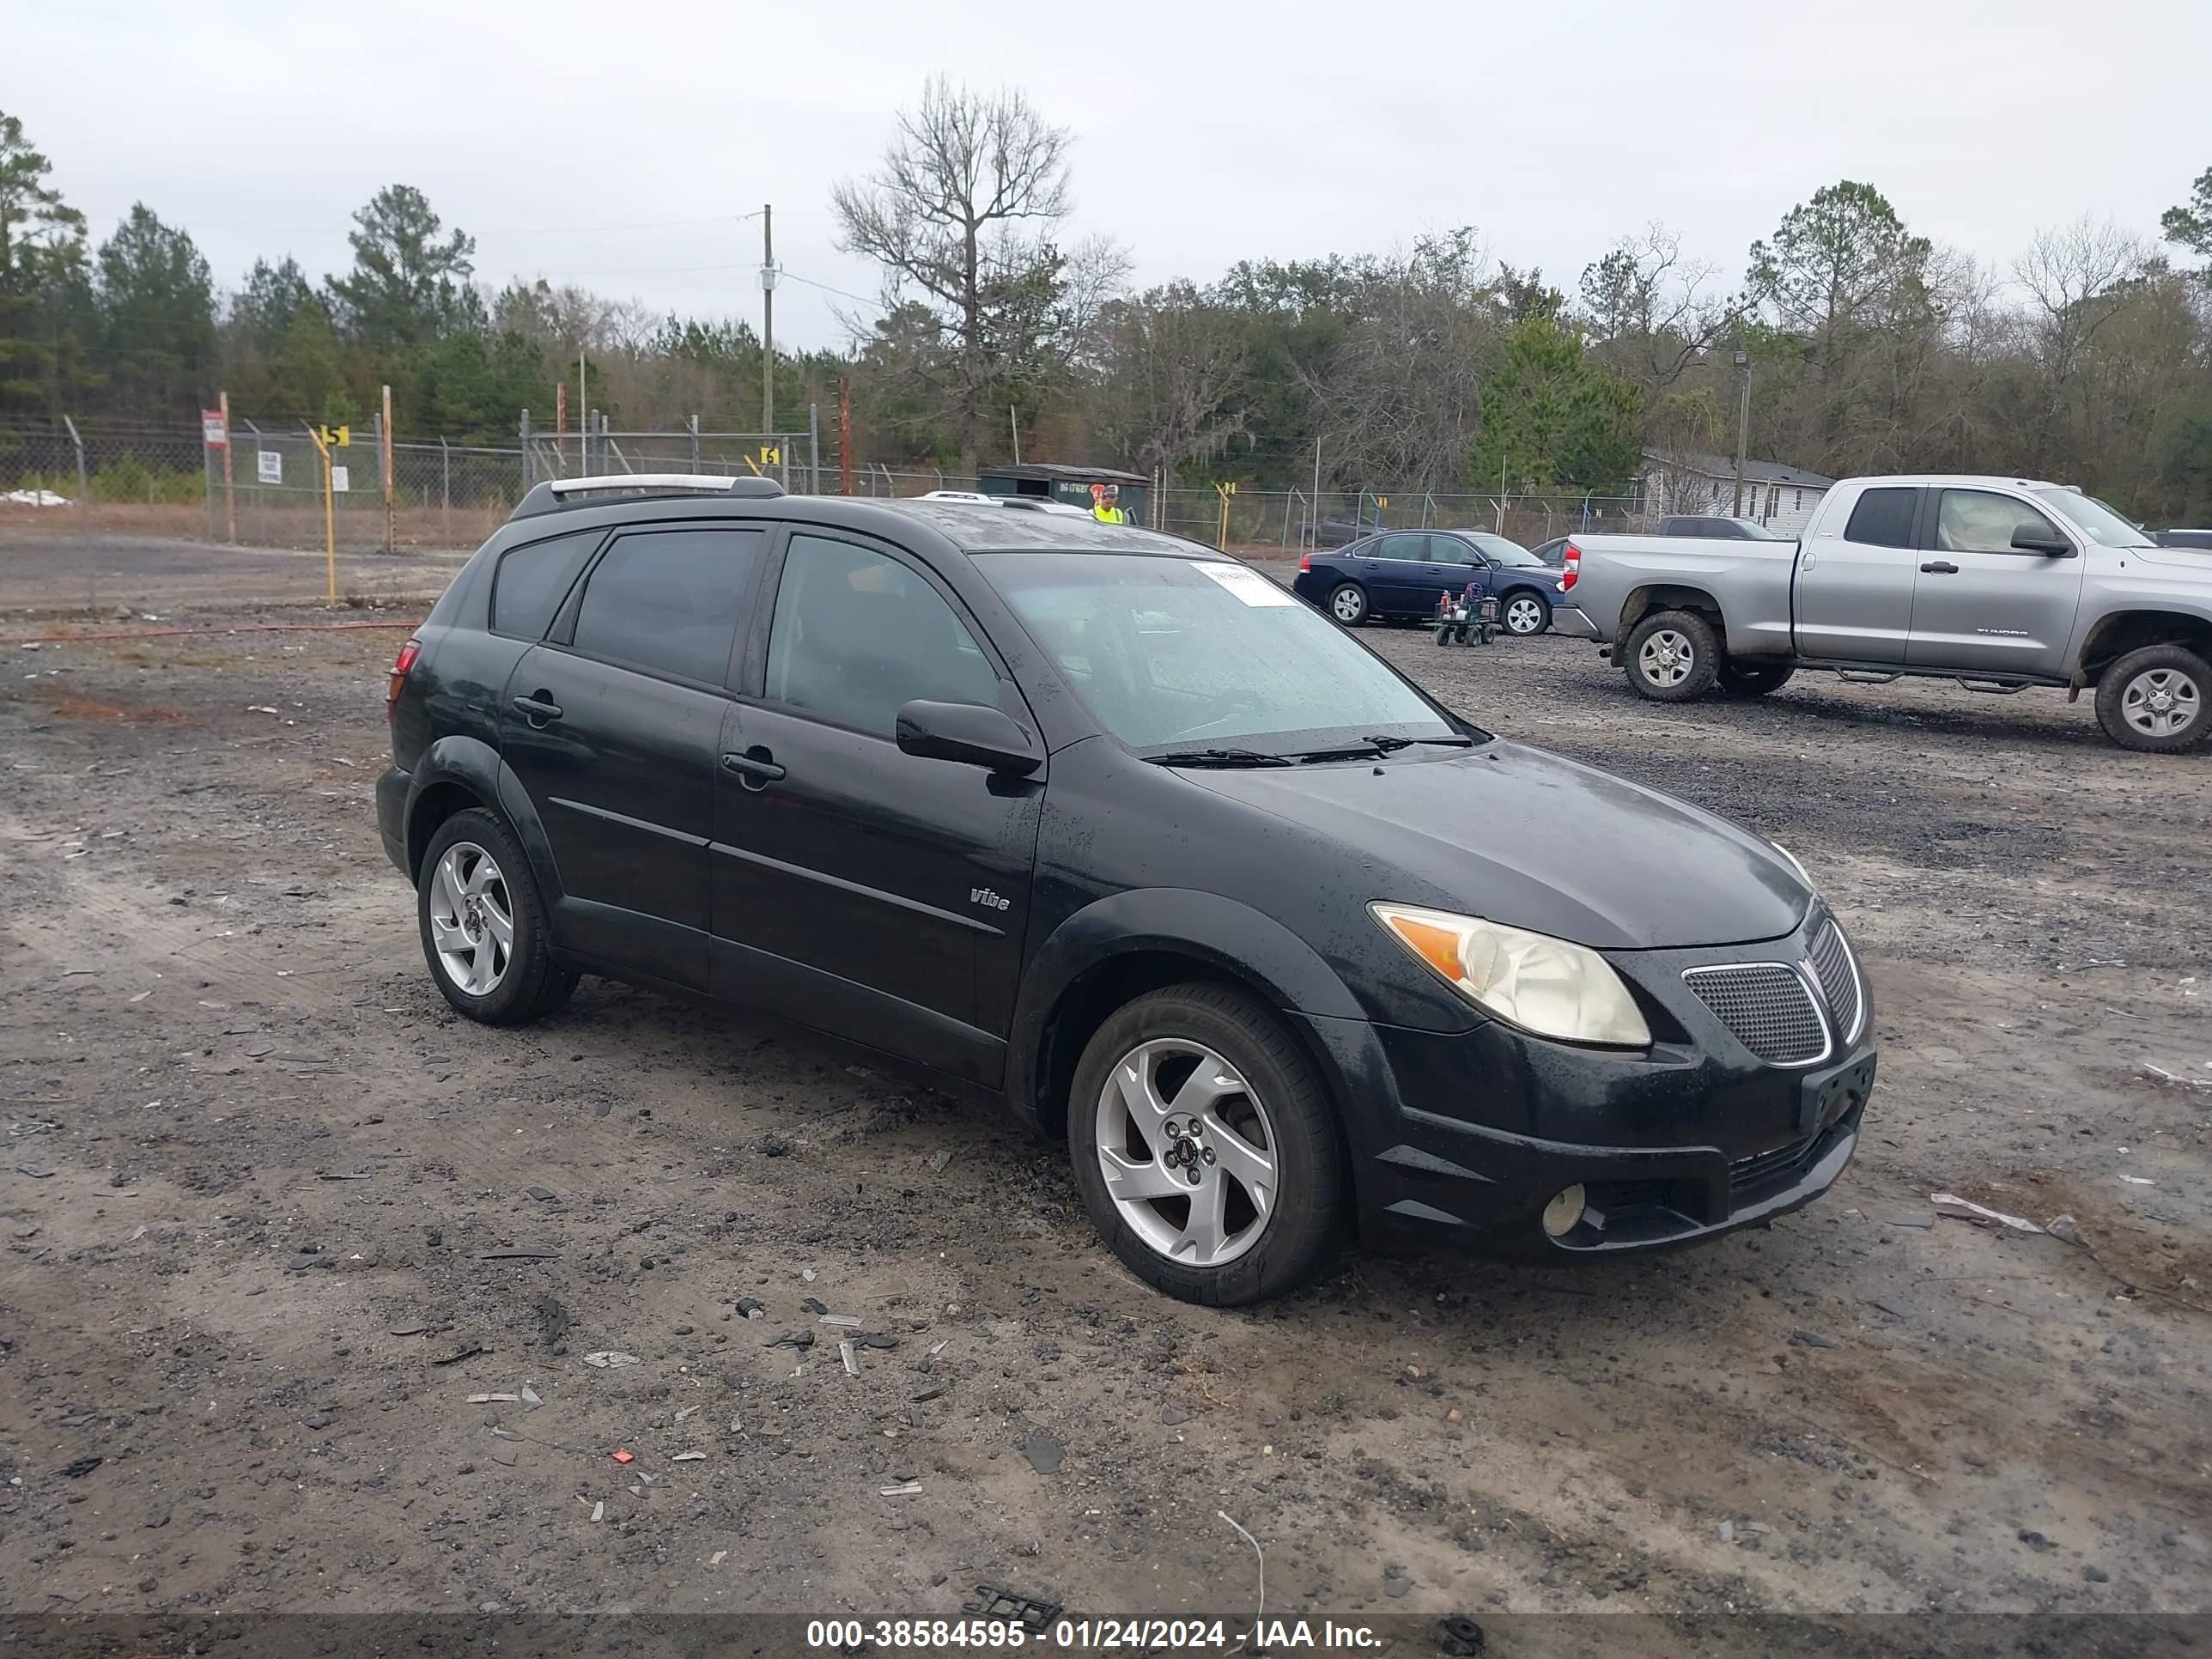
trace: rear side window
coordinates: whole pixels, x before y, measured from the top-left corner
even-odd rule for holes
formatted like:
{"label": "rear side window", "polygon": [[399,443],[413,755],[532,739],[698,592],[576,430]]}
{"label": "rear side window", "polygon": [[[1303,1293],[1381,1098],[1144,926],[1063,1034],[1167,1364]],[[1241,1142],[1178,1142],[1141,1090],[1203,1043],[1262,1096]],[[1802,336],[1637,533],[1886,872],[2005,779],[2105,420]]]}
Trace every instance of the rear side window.
{"label": "rear side window", "polygon": [[1424,562],[1427,556],[1425,546],[1427,538],[1422,535],[1398,533],[1386,535],[1377,539],[1366,556],[1379,560],[1410,562]]}
{"label": "rear side window", "polygon": [[767,696],[817,718],[884,738],[894,737],[896,711],[904,702],[916,699],[999,706],[997,672],[949,604],[915,571],[881,554],[847,543],[797,533],[788,544],[771,625],[767,665]]}
{"label": "rear side window", "polygon": [[1903,549],[1913,546],[1914,528],[1919,491],[1912,487],[1869,489],[1863,492],[1853,508],[1844,535],[1847,540],[1865,544]]}
{"label": "rear side window", "polygon": [[500,556],[495,570],[490,611],[490,629],[495,633],[534,641],[542,639],[579,570],[605,535],[600,530],[568,535],[514,548]]}
{"label": "rear side window", "polygon": [[618,537],[588,578],[577,617],[573,644],[580,653],[658,672],[715,685],[724,683],[738,622],[757,574],[765,533],[757,529],[692,528],[625,533]]}

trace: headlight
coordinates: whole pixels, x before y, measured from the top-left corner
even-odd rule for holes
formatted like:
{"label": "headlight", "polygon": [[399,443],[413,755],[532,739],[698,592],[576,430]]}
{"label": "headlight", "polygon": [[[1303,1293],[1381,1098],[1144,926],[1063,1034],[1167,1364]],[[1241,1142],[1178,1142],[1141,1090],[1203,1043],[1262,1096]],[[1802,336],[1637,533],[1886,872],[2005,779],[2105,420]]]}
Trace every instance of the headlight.
{"label": "headlight", "polygon": [[1643,1048],[1653,1041],[1647,1024],[1619,975],[1602,957],[1582,945],[1480,919],[1396,904],[1374,903],[1370,912],[1414,956],[1486,1011],[1534,1034],[1578,1042]]}
{"label": "headlight", "polygon": [[1778,842],[1770,841],[1770,844],[1788,863],[1808,890],[1818,891],[1816,885],[1803,865],[1788,848]]}

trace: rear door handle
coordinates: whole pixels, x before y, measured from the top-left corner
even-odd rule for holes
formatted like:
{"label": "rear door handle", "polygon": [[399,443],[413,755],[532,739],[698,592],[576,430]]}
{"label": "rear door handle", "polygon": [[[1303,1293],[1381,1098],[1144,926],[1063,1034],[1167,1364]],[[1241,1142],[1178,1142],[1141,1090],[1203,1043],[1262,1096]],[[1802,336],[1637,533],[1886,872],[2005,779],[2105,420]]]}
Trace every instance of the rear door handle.
{"label": "rear door handle", "polygon": [[564,711],[542,690],[534,696],[518,696],[512,699],[513,706],[526,716],[533,727],[542,728],[545,724],[561,718]]}
{"label": "rear door handle", "polygon": [[1957,574],[1960,568],[1948,561],[1935,561],[1923,563],[1918,568],[1923,574]]}
{"label": "rear door handle", "polygon": [[786,777],[786,769],[772,761],[767,750],[763,750],[751,753],[724,753],[720,757],[720,763],[724,769],[738,775],[745,787],[757,788]]}

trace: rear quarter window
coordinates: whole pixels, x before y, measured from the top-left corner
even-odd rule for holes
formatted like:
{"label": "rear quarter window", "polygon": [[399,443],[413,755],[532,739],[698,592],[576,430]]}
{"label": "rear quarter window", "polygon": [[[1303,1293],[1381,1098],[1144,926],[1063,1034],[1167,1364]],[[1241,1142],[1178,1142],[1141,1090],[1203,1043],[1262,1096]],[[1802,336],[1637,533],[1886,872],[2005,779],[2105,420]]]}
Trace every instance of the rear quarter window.
{"label": "rear quarter window", "polygon": [[490,629],[496,634],[535,641],[542,639],[580,568],[605,532],[594,529],[514,547],[501,556],[495,568],[490,605]]}

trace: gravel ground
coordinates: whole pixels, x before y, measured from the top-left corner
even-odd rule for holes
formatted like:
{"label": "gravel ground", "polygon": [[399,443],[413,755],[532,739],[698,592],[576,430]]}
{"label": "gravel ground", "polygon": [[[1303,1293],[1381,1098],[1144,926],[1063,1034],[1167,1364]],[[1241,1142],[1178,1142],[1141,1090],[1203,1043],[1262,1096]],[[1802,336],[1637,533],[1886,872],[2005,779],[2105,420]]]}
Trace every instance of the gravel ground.
{"label": "gravel ground", "polygon": [[[1759,705],[1641,703],[1586,646],[1552,638],[1440,652],[1419,631],[1363,635],[1482,724],[1679,793],[1790,845],[1844,915],[1875,981],[1883,1070],[1859,1160],[1824,1201],[1773,1226],[1680,1255],[1551,1272],[1366,1253],[1282,1304],[1224,1315],[1165,1302],[1124,1275],[1092,1238],[1063,1158],[809,1036],[592,980],[555,1020],[511,1031],[457,1024],[425,977],[408,891],[379,852],[371,807],[393,633],[242,634],[5,648],[0,688],[0,1087],[10,1139],[0,1185],[0,1595],[15,1613],[611,1609],[951,1615],[979,1580],[1095,1613],[1249,1610],[1260,1541],[1270,1611],[1438,1614],[2204,1612],[2212,1600],[2212,1230],[2205,1219],[2212,1063],[2206,960],[2212,761],[2125,755],[2059,697],[1802,681]],[[238,554],[146,554],[184,626],[266,619],[228,587]],[[2067,1239],[1935,1217],[1940,1190],[2039,1222],[2072,1215]],[[52,600],[29,563],[0,568],[0,634]],[[1492,1651],[1544,1651],[1508,1620]]]}

